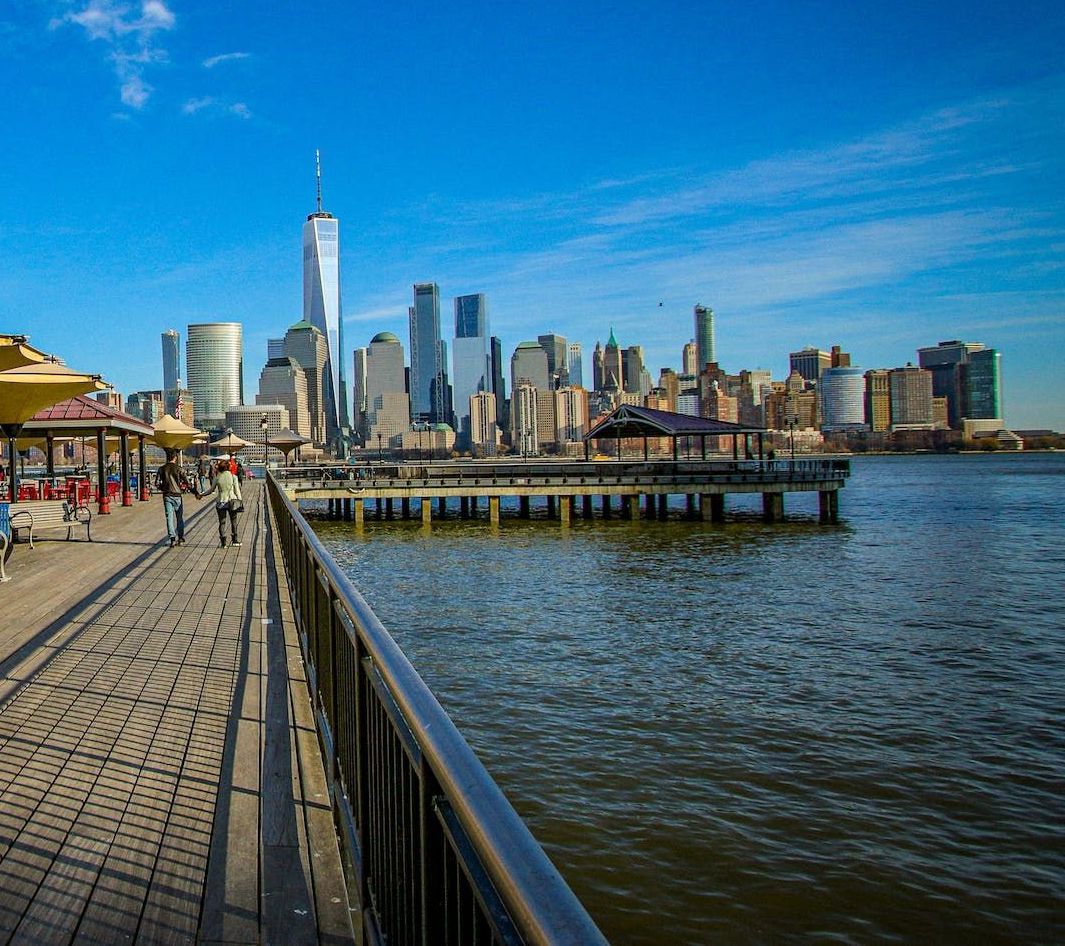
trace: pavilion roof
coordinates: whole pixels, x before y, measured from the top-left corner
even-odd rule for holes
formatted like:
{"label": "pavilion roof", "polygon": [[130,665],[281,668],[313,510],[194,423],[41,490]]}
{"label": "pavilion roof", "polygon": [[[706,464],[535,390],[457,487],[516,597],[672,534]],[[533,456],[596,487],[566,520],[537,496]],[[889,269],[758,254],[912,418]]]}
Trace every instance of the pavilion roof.
{"label": "pavilion roof", "polygon": [[94,431],[101,428],[111,431],[124,431],[134,434],[152,435],[153,429],[150,424],[86,395],[79,395],[41,410],[23,426],[24,432],[34,431],[57,433]]}
{"label": "pavilion roof", "polygon": [[739,424],[713,419],[630,405],[621,405],[589,431],[583,439],[588,440],[603,438],[614,439],[620,437],[703,436],[764,433],[764,428]]}

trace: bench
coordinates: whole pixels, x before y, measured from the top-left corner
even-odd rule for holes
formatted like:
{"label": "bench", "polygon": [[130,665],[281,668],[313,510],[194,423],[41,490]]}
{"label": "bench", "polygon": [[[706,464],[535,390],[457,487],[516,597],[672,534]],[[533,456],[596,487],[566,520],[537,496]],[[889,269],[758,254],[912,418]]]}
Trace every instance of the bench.
{"label": "bench", "polygon": [[30,549],[34,547],[33,542],[35,534],[47,529],[67,529],[67,540],[71,539],[74,527],[85,527],[86,540],[91,541],[91,510],[85,505],[74,506],[63,500],[49,500],[18,503],[10,507],[10,527],[12,540],[16,538],[20,529],[28,530]]}
{"label": "bench", "polygon": [[0,503],[0,582],[5,582],[9,580],[5,570],[5,564],[12,551],[12,541],[10,523],[9,503]]}

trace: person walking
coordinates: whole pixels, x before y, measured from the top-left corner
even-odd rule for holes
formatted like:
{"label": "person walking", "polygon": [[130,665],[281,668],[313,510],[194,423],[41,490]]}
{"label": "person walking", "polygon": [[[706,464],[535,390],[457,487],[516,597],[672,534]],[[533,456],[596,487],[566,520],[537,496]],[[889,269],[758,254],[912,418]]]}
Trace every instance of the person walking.
{"label": "person walking", "polygon": [[211,467],[210,459],[205,455],[201,455],[198,461],[197,475],[198,481],[198,492],[203,495],[208,491],[209,483],[209,475]]}
{"label": "person walking", "polygon": [[189,489],[188,479],[176,460],[177,454],[174,449],[166,449],[166,461],[156,472],[156,485],[162,494],[167,531],[170,547],[184,544],[183,490]]}
{"label": "person walking", "polygon": [[238,540],[237,527],[238,513],[243,510],[243,500],[238,479],[230,470],[228,460],[221,460],[218,464],[212,490],[205,495],[216,497],[215,507],[218,516],[220,547],[225,548],[227,543],[227,534],[226,523],[228,519],[232,547],[240,547],[242,543]]}

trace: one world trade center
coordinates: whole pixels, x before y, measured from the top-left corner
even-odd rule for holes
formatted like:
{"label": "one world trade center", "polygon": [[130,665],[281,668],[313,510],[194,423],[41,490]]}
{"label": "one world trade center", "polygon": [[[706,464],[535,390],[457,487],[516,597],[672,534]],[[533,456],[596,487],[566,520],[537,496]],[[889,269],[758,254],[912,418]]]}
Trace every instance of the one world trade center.
{"label": "one world trade center", "polygon": [[320,159],[316,150],[317,196],[317,211],[309,214],[303,228],[303,319],[324,333],[327,341],[328,358],[322,377],[322,402],[325,415],[327,437],[331,445],[338,446],[349,425],[346,378],[344,367],[344,346],[341,313],[339,258],[339,222],[332,214],[322,210]]}

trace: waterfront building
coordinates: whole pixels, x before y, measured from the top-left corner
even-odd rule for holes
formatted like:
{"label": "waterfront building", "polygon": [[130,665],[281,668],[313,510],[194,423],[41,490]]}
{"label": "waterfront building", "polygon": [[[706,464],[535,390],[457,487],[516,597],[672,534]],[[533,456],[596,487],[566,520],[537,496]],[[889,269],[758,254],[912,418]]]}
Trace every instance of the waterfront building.
{"label": "waterfront building", "polygon": [[489,320],[485,294],[457,296],[454,300],[455,334],[452,351],[453,369],[453,400],[455,407],[455,428],[459,449],[467,449],[471,442],[472,433],[470,409],[470,400],[476,393],[492,390],[492,358],[490,349]]}
{"label": "waterfront building", "polygon": [[512,391],[516,389],[519,381],[525,381],[539,390],[552,390],[547,355],[538,342],[526,341],[519,344],[512,355],[511,364],[511,383]]}
{"label": "waterfront building", "polygon": [[288,412],[288,428],[303,436],[310,437],[311,426],[306,375],[299,363],[288,355],[268,360],[260,375],[259,384],[259,391],[256,397],[256,405],[283,405]]}
{"label": "waterfront building", "polygon": [[[242,439],[249,441],[250,445],[241,449],[238,456],[245,467],[250,462],[264,462],[266,450],[263,440],[262,420],[265,416],[267,423],[267,438],[278,435],[282,429],[288,428],[292,429],[288,410],[284,405],[262,403],[253,405],[233,405],[225,411],[223,426]],[[276,461],[283,458],[281,451],[271,452],[270,461]]]}
{"label": "waterfront building", "polygon": [[620,348],[614,334],[613,326],[611,329],[609,339],[603,351],[602,380],[602,390],[611,391],[622,391],[624,375]]}
{"label": "waterfront building", "polygon": [[933,396],[947,398],[950,428],[962,430],[965,420],[980,420],[988,422],[977,426],[986,429],[997,429],[989,422],[1001,419],[1000,355],[997,351],[979,343],[951,340],[940,342],[937,346],[918,349],[919,366],[932,372]]}
{"label": "waterfront building", "polygon": [[169,329],[162,333],[161,339],[162,345],[163,391],[174,390],[180,387],[180,335],[175,329]]}
{"label": "waterfront building", "polygon": [[537,389],[536,399],[537,407],[537,440],[539,449],[543,451],[546,447],[555,445],[557,432],[555,391],[552,387],[548,389]]}
{"label": "waterfront building", "polygon": [[667,405],[664,409],[673,412],[677,412],[677,401],[680,391],[680,382],[677,374],[672,368],[664,368],[660,370],[658,386],[665,394]]}
{"label": "waterfront building", "polygon": [[945,430],[949,429],[949,411],[948,398],[933,396],[932,400],[933,404],[933,416],[934,428],[937,430]]}
{"label": "waterfront building", "polygon": [[582,388],[571,385],[557,390],[554,394],[555,441],[559,444],[577,442],[581,441],[588,428],[589,413],[588,406],[588,393]]}
{"label": "waterfront building", "polygon": [[469,398],[470,434],[471,448],[477,456],[496,456],[500,437],[500,430],[497,419],[496,395],[489,391],[480,391]]}
{"label": "waterfront building", "polygon": [[379,332],[371,341],[367,348],[366,363],[366,396],[365,443],[368,448],[378,445],[395,445],[400,435],[411,427],[410,403],[405,384],[404,352],[400,340],[391,332]]}
{"label": "waterfront building", "polygon": [[864,402],[864,421],[867,428],[874,432],[884,432],[889,429],[891,422],[891,402],[889,373],[888,369],[869,369],[864,376],[865,383]]}
{"label": "waterfront building", "polygon": [[806,382],[797,370],[792,370],[785,382],[774,382],[774,389],[767,397],[765,403],[766,427],[773,430],[806,429],[816,429],[818,425],[818,391],[806,387]]}
{"label": "waterfront building", "polygon": [[512,448],[522,456],[537,455],[540,449],[538,435],[538,407],[537,388],[532,384],[523,378],[518,382],[513,384],[511,404],[512,430]]}
{"label": "waterfront building", "polygon": [[677,401],[676,412],[682,414],[693,416],[701,416],[701,399],[698,391],[689,389],[678,394]]}
{"label": "waterfront building", "polygon": [[267,360],[275,358],[285,357],[285,340],[282,336],[281,338],[271,338],[267,339]]}
{"label": "waterfront building", "polygon": [[818,385],[820,397],[821,429],[826,432],[857,431],[866,429],[864,419],[865,378],[862,369],[854,366],[830,367],[822,372]]}
{"label": "waterfront building", "polygon": [[769,371],[760,369],[740,371],[739,375],[733,383],[730,379],[729,393],[738,400],[738,422],[746,426],[757,427],[764,425],[764,401],[767,394],[771,389],[771,376]]}
{"label": "waterfront building", "polygon": [[423,283],[413,285],[414,305],[408,309],[410,345],[410,395],[412,418],[415,423],[433,423],[442,421],[445,406],[442,350],[439,307],[439,289],[436,283]]}
{"label": "waterfront building", "polygon": [[649,373],[646,372],[642,346],[634,345],[621,351],[622,363],[623,390],[628,393],[636,393],[644,397],[649,393],[652,385]]}
{"label": "waterfront building", "polygon": [[696,376],[699,372],[697,347],[694,339],[688,342],[683,346],[682,353],[682,375]]}
{"label": "waterfront building", "polygon": [[322,405],[326,427],[326,441],[335,445],[350,424],[348,412],[344,357],[345,350],[341,312],[339,249],[339,222],[332,214],[322,210],[320,160],[316,150],[317,197],[316,211],[308,215],[303,228],[303,320],[321,331],[325,337],[327,348],[327,364],[322,380]]}
{"label": "waterfront building", "polygon": [[849,353],[842,352],[841,346],[835,345],[831,347],[830,356],[830,367],[834,368],[839,367],[851,367],[851,357]]}
{"label": "waterfront building", "polygon": [[583,378],[582,355],[582,347],[580,342],[573,342],[568,345],[567,366],[569,374],[569,385],[577,387],[584,387]]}
{"label": "waterfront building", "polygon": [[355,348],[353,355],[352,395],[353,399],[352,422],[353,431],[360,443],[365,443],[366,432],[365,428],[366,398],[366,360],[368,352],[366,347]]}
{"label": "waterfront building", "polygon": [[310,418],[310,432],[305,435],[310,437],[314,445],[320,447],[328,443],[324,391],[328,370],[328,348],[325,334],[307,321],[301,320],[287,330],[284,340],[284,351],[286,356],[294,359],[302,367],[306,378],[308,397],[308,410]]}
{"label": "waterfront building", "polygon": [[153,391],[142,391],[132,392],[126,399],[126,413],[149,424],[155,424],[167,413],[162,389]]}
{"label": "waterfront building", "polygon": [[225,413],[228,408],[243,403],[243,370],[242,325],[234,322],[188,324],[186,339],[186,357],[187,387],[193,396],[195,426],[205,429],[221,426],[225,421]]}
{"label": "waterfront building", "polygon": [[824,371],[832,366],[832,357],[830,353],[813,347],[806,347],[799,351],[790,353],[789,358],[790,371],[797,372],[804,380],[816,383]]}
{"label": "waterfront building", "polygon": [[889,373],[891,430],[931,430],[934,426],[932,383],[932,372],[908,363],[906,367],[893,369]]}
{"label": "waterfront building", "polygon": [[714,314],[711,307],[696,304],[694,308],[694,328],[697,363],[694,373],[700,373],[710,362],[716,362],[716,352],[714,322]]}
{"label": "waterfront building", "polygon": [[123,396],[118,391],[108,390],[107,391],[97,392],[95,396],[97,401],[120,412],[125,412],[123,408]]}

